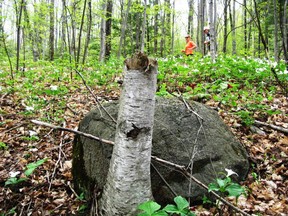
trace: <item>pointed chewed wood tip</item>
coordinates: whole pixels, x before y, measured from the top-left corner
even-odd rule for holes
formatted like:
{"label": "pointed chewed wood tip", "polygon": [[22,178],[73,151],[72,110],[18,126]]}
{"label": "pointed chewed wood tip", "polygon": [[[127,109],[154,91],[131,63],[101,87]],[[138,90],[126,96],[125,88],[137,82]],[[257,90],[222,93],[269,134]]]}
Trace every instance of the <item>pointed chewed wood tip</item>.
{"label": "pointed chewed wood tip", "polygon": [[136,52],[132,57],[125,60],[124,62],[127,68],[127,70],[138,70],[145,71],[147,68],[149,64],[149,61],[148,56],[141,52]]}

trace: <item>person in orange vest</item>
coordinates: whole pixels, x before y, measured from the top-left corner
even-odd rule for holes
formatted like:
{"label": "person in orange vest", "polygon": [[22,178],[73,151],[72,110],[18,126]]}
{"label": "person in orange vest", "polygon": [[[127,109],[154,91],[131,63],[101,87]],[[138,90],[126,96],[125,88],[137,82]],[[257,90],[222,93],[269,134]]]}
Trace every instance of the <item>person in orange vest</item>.
{"label": "person in orange vest", "polygon": [[185,35],[186,45],[184,50],[181,51],[187,55],[185,56],[193,55],[193,52],[195,48],[196,50],[197,46],[191,39],[190,35],[187,35],[186,37]]}

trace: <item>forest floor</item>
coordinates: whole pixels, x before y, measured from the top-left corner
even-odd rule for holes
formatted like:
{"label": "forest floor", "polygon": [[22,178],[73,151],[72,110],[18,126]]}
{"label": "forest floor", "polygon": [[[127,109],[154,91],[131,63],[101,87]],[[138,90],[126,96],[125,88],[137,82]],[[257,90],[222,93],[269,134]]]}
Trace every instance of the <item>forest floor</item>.
{"label": "forest floor", "polygon": [[[82,195],[77,195],[73,189],[73,181],[71,173],[72,159],[72,149],[74,134],[32,124],[31,119],[40,119],[44,116],[52,122],[62,116],[62,126],[72,129],[76,129],[83,116],[96,106],[94,98],[84,86],[70,89],[64,97],[56,97],[49,95],[42,95],[41,99],[49,102],[45,108],[30,115],[28,105],[23,102],[17,91],[5,94],[0,94],[1,113],[0,118],[0,215],[76,215],[87,207]],[[213,107],[218,108],[218,113],[247,150],[251,164],[251,169],[246,180],[240,184],[247,188],[247,197],[241,196],[236,204],[239,208],[251,215],[287,215],[288,209],[288,170],[288,138],[287,133],[276,130],[268,126],[247,127],[242,125],[238,117],[233,114],[230,109],[223,106],[219,107],[219,103],[212,100],[206,100],[206,104]],[[271,107],[281,111],[281,112],[264,119],[255,112],[254,116],[257,120],[278,126],[288,131],[288,100],[280,92],[270,101],[262,101]],[[104,87],[93,87],[93,92],[101,100],[116,100],[119,96],[119,88],[109,90]],[[233,215],[227,207],[221,206],[221,214],[213,207],[206,209],[202,205],[194,207],[198,215]],[[32,163],[48,157],[48,160],[33,171],[31,175],[24,181],[14,182],[25,177],[24,172],[27,168],[27,164]],[[14,183],[5,186],[9,177]],[[61,104],[63,113],[57,112],[59,104]],[[54,115],[48,115],[52,110]]]}

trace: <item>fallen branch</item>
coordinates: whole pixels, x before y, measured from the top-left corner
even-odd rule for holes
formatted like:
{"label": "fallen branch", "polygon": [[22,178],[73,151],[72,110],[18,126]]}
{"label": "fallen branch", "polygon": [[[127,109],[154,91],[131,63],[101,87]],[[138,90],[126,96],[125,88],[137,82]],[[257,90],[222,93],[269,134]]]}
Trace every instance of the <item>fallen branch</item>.
{"label": "fallen branch", "polygon": [[107,140],[99,138],[99,137],[94,136],[90,134],[84,133],[83,132],[71,129],[58,126],[53,125],[45,122],[43,122],[36,120],[31,120],[31,122],[38,125],[47,127],[52,128],[56,130],[61,130],[71,132],[76,134],[81,135],[85,137],[99,141],[103,143],[110,144],[110,145],[114,145],[114,142],[112,141]]}
{"label": "fallen branch", "polygon": [[[114,145],[114,142],[97,137],[90,134],[85,133],[71,129],[53,125],[49,123],[43,122],[36,120],[31,120],[32,123],[42,126],[44,126],[52,128],[56,130],[61,130],[70,132],[90,138],[107,144]],[[185,166],[180,165],[161,159],[155,156],[151,156],[151,159],[162,164],[167,165],[174,168],[178,170],[185,176],[189,178],[195,182],[197,184],[208,191],[208,186],[207,186],[188,172]],[[246,213],[228,201],[223,198],[213,191],[209,192],[222,202],[236,211],[240,213],[245,216],[250,216],[250,215]]]}
{"label": "fallen branch", "polygon": [[271,128],[277,130],[286,134],[288,134],[288,129],[278,126],[270,124],[256,120],[255,119],[255,124],[257,125],[270,127]]}

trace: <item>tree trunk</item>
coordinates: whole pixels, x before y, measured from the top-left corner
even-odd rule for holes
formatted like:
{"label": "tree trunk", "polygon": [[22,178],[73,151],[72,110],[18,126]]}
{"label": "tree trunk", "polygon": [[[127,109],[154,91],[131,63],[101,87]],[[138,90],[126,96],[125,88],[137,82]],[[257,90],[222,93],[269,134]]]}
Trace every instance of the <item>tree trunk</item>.
{"label": "tree trunk", "polygon": [[256,25],[258,29],[259,33],[259,56],[257,57],[260,57],[260,41],[261,41],[264,47],[265,54],[266,58],[270,59],[269,58],[269,49],[267,44],[262,30],[260,17],[259,13],[258,9],[259,10],[256,0],[253,0],[255,13],[256,19]]}
{"label": "tree trunk", "polygon": [[227,32],[228,20],[227,16],[228,6],[228,0],[224,0],[224,32],[223,36],[224,34],[223,39],[223,53],[226,53],[227,51],[227,39],[228,37]]}
{"label": "tree trunk", "polygon": [[236,28],[235,30],[236,24],[236,15],[235,0],[233,0],[232,15],[232,27],[231,25],[232,29],[232,54],[235,55],[236,55]]}
{"label": "tree trunk", "polygon": [[244,22],[244,54],[246,58],[247,56],[247,48],[248,50],[247,41],[247,13],[246,9],[247,5],[247,0],[245,0],[243,1],[244,9],[244,18],[243,16]]}
{"label": "tree trunk", "polygon": [[284,57],[286,64],[286,70],[288,70],[288,45],[287,28],[288,24],[287,11],[287,6],[288,0],[287,0],[282,4],[284,5],[280,4],[281,10],[280,8],[280,13],[283,14],[282,18],[280,18],[280,26],[282,37],[282,41],[283,47]]}
{"label": "tree trunk", "polygon": [[19,71],[20,54],[20,50],[21,42],[20,44],[21,30],[21,23],[23,7],[25,3],[25,0],[21,0],[19,8],[19,11],[17,10],[18,6],[17,7],[17,2],[15,2],[16,12],[16,19],[17,35],[17,40],[16,57],[16,71]]}
{"label": "tree trunk", "polygon": [[165,0],[164,2],[165,8],[164,6],[164,10],[166,10],[165,15],[166,13],[165,27],[165,31],[167,33],[162,35],[164,36],[165,35],[165,37],[163,51],[167,50],[165,54],[170,54],[171,52],[170,48],[171,48],[171,17],[171,5],[170,0]]}
{"label": "tree trunk", "polygon": [[153,60],[154,64],[150,64],[147,57],[139,53],[132,58],[125,61],[126,65],[123,90],[120,99],[120,104],[116,129],[115,142],[109,168],[107,180],[100,203],[100,207],[105,216],[115,216],[119,215],[123,216],[136,215],[137,207],[142,202],[152,199],[150,172],[150,166],[153,128],[155,100],[157,68],[157,62]]}
{"label": "tree trunk", "polygon": [[49,57],[50,61],[53,61],[54,59],[54,10],[55,4],[54,0],[51,0],[49,9],[50,17],[50,24],[49,28],[50,26],[49,33],[50,33],[49,36]]}
{"label": "tree trunk", "polygon": [[171,52],[172,56],[174,53],[174,49],[175,35],[175,0],[173,0],[173,5],[172,12],[173,10],[172,19],[172,28],[171,43]]}
{"label": "tree trunk", "polygon": [[194,0],[188,0],[188,8],[189,12],[188,17],[188,24],[187,22],[188,28],[187,33],[191,35],[191,38],[193,38],[193,6]]}
{"label": "tree trunk", "polygon": [[82,35],[84,23],[85,14],[87,1],[88,0],[84,0],[84,4],[83,8],[81,21],[79,33],[78,40],[77,58],[76,59],[76,68],[78,65],[80,60],[81,46]]}
{"label": "tree trunk", "polygon": [[106,1],[103,1],[101,7],[101,8],[103,12],[103,14],[101,20],[100,37],[101,40],[100,45],[100,53],[99,60],[100,62],[104,62],[105,58],[105,49],[106,45],[105,47],[106,41],[106,13],[104,13],[106,10]]}
{"label": "tree trunk", "polygon": [[[71,40],[69,44],[70,44],[70,54],[71,56],[72,54],[75,65],[76,66],[77,66],[77,62],[76,43],[76,20],[75,22],[76,17],[77,3],[80,3],[78,2],[74,2],[70,3],[72,4],[71,8],[72,11],[70,12],[69,8],[71,7],[66,7],[66,8],[69,13],[71,21],[71,29],[70,31],[68,24],[67,27],[67,33],[71,32]],[[68,38],[70,38],[69,35],[68,36],[67,34]]]}
{"label": "tree trunk", "polygon": [[[0,43],[2,43],[9,62],[10,69],[11,79],[14,79],[13,70],[12,64],[10,56],[6,43],[6,37],[4,31],[3,17],[1,15],[0,18]],[[0,16],[2,13],[3,7],[2,9],[3,1],[5,0],[0,0]]]}
{"label": "tree trunk", "polygon": [[24,16],[24,20],[26,24],[26,30],[28,33],[28,38],[32,49],[31,49],[33,57],[33,61],[36,62],[38,59],[39,55],[37,53],[37,49],[35,39],[35,35],[32,29],[32,27],[30,21],[29,15],[27,10],[27,6],[26,3],[23,7]]}
{"label": "tree trunk", "polygon": [[286,49],[286,64],[288,63],[288,59],[287,55],[288,49],[288,40],[287,31],[288,33],[287,29],[288,23],[287,12],[287,8],[288,0],[286,0],[284,4],[283,15],[283,36],[284,46]]}
{"label": "tree trunk", "polygon": [[161,34],[162,36],[160,42],[160,54],[162,58],[164,55],[165,41],[166,35],[165,20],[166,14],[164,9],[164,12],[162,16],[161,23],[162,21],[161,26],[162,24],[161,30]]}
{"label": "tree trunk", "polygon": [[112,0],[108,0],[107,2],[106,9],[106,36],[105,53],[105,58],[108,59],[110,58],[111,52],[111,41],[112,23],[112,18],[113,2]]}
{"label": "tree trunk", "polygon": [[198,31],[200,34],[200,42],[198,37],[198,39],[197,39],[199,46],[200,50],[202,51],[202,55],[205,55],[204,37],[205,35],[203,34],[204,24],[204,15],[205,5],[204,1],[206,0],[200,0],[199,6],[198,19]]}
{"label": "tree trunk", "polygon": [[[69,59],[70,65],[72,62],[72,54],[73,56],[72,49],[72,45],[69,28],[68,25],[67,17],[68,17],[67,9],[66,0],[62,0],[63,10],[63,25],[62,23],[63,29],[63,41],[67,48],[68,48],[69,55]],[[65,31],[67,34],[67,43],[66,45],[66,41],[65,38],[66,40],[65,34],[66,36]],[[72,71],[70,74],[70,78],[72,79]]]}
{"label": "tree trunk", "polygon": [[278,18],[277,7],[276,0],[273,0],[274,12],[274,59],[277,63],[279,61],[278,56],[279,52],[278,45]]}
{"label": "tree trunk", "polygon": [[92,24],[92,9],[91,0],[88,0],[88,7],[87,22],[88,20],[87,25],[87,32],[85,45],[84,50],[82,62],[83,66],[84,64],[87,56],[88,50],[88,48],[90,40]]}
{"label": "tree trunk", "polygon": [[[157,54],[158,50],[158,31],[159,17],[159,13],[157,9],[154,19],[154,54]],[[158,6],[159,3],[158,0],[154,0],[154,6]]]}
{"label": "tree trunk", "polygon": [[144,0],[144,7],[143,20],[142,27],[141,42],[141,49],[140,49],[143,54],[144,51],[145,44],[145,40],[146,24],[146,16],[147,4],[147,0]]}
{"label": "tree trunk", "polygon": [[216,55],[215,48],[215,27],[213,12],[214,6],[213,1],[215,0],[209,0],[209,18],[210,22],[209,20],[210,30],[209,32],[210,36],[210,50],[211,58],[212,62],[215,62]]}
{"label": "tree trunk", "polygon": [[120,40],[119,44],[118,55],[118,59],[121,56],[122,48],[125,38],[125,36],[127,25],[128,16],[130,9],[131,4],[131,0],[128,0],[126,11],[124,15],[124,17],[122,17],[121,32]]}

